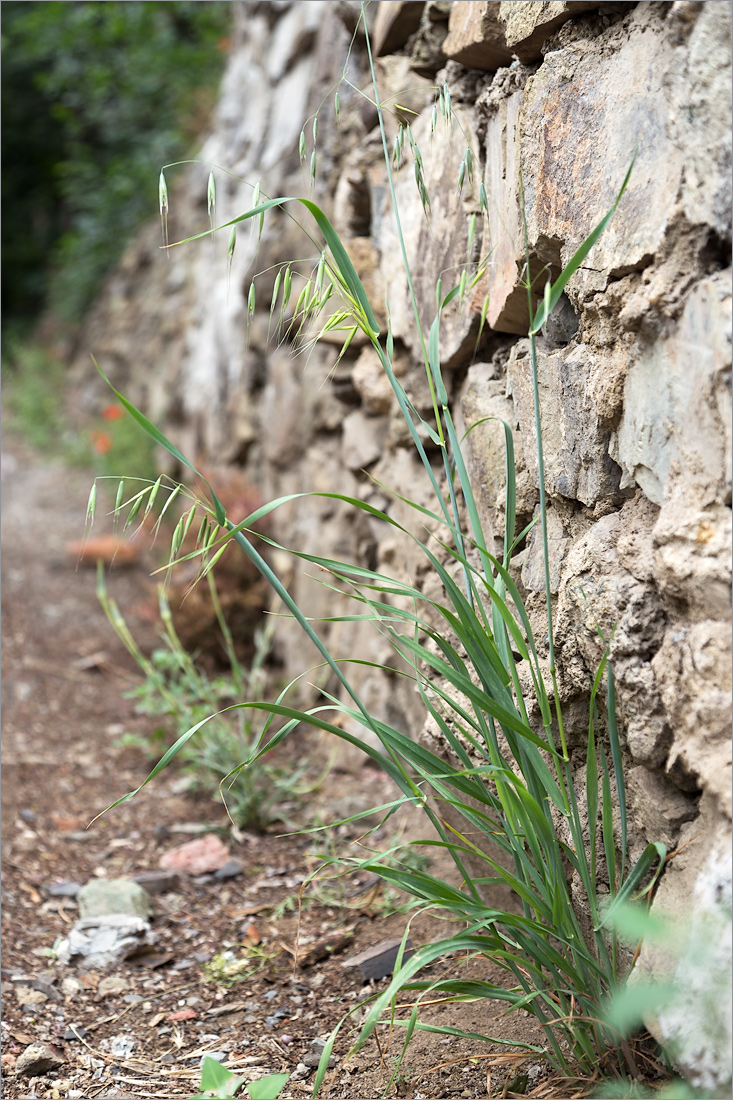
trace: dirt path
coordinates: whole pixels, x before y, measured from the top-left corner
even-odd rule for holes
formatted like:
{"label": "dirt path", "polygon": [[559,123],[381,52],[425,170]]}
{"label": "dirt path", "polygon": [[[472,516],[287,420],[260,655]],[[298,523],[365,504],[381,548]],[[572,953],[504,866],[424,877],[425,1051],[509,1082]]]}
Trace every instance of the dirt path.
{"label": "dirt path", "polygon": [[[86,828],[93,816],[139,784],[149,766],[141,750],[120,746],[122,733],[151,731],[123,694],[138,672],[108,625],[96,599],[94,570],[76,568],[66,543],[81,536],[91,475],[43,463],[17,440],[5,438],[2,470],[3,940],[2,973],[3,1088],[5,1097],[190,1097],[196,1091],[202,1054],[210,1050],[247,1081],[272,1072],[294,1073],[282,1096],[310,1096],[319,1037],[325,1036],[346,1011],[383,986],[384,980],[366,984],[358,967],[343,968],[343,959],[403,933],[409,916],[393,911],[399,899],[370,894],[359,875],[341,881],[338,889],[310,891],[300,924],[299,952],[313,965],[293,965],[298,929],[295,901],[301,882],[316,865],[314,839],[304,836],[279,838],[277,832],[231,835],[223,808],[212,801],[181,796],[175,771],[166,772],[137,797]],[[161,856],[207,827],[215,830],[241,868],[233,878],[182,876],[177,886],[155,896],[154,945],[147,953],[103,969],[84,969],[54,960],[53,950],[79,916],[76,903],[59,884],[128,877],[158,869]],[[502,1066],[495,1059],[507,1049],[419,1033],[389,1094],[410,1097],[480,1097],[514,1094],[505,1088],[518,1072],[517,1052]],[[401,1041],[372,1041],[353,1059],[344,1061],[355,1032],[344,1027],[322,1095],[368,1099],[384,1094]],[[475,1031],[541,1042],[527,1018],[499,1020],[500,1004],[483,1003],[427,1008],[423,1018]],[[392,794],[378,774],[366,768],[357,779],[332,773],[316,801],[301,814],[305,824],[346,798],[364,807],[386,801]],[[151,596],[145,554],[135,566],[111,572],[108,587],[149,649],[155,643],[154,627],[129,612]],[[248,950],[252,967],[246,979],[228,988],[206,980],[204,965],[226,948],[237,957]],[[41,1041],[51,1046],[58,1065],[41,1076],[19,1075],[15,1064],[28,1045]],[[449,933],[444,923],[420,915],[410,929],[415,943]],[[532,1095],[547,1095],[547,1069],[531,1059],[524,1064]],[[342,825],[335,833],[340,847],[358,835]],[[455,960],[431,967],[432,978],[460,963]]]}

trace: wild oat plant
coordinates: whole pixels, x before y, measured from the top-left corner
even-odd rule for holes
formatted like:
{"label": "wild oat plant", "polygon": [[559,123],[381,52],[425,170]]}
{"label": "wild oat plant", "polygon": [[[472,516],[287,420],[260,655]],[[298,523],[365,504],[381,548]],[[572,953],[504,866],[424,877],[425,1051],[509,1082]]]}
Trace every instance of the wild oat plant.
{"label": "wild oat plant", "polygon": [[[314,324],[331,298],[338,304],[320,331],[342,330],[345,349],[359,330],[379,357],[433,491],[432,509],[407,500],[436,534],[422,543],[382,510],[339,493],[317,494],[343,501],[416,543],[440,583],[441,597],[430,597],[415,585],[357,565],[299,552],[298,557],[324,570],[334,585],[353,594],[356,618],[368,618],[395,649],[397,673],[414,681],[425,710],[444,740],[446,756],[436,754],[372,714],[360,698],[346,663],[332,654],[254,543],[272,541],[251,530],[258,521],[292,496],[273,501],[234,525],[205,479],[171,441],[120,393],[117,397],[151,437],[205,485],[209,499],[197,499],[178,523],[170,552],[173,563],[195,516],[201,525],[196,551],[205,577],[230,541],[237,542],[311,641],[340,686],[341,699],[324,691],[318,704],[306,710],[289,705],[287,688],[273,701],[246,698],[235,706],[268,716],[245,765],[251,767],[301,725],[309,725],[356,745],[391,777],[400,793],[385,813],[408,801],[421,809],[435,834],[420,843],[447,851],[457,867],[459,885],[453,885],[389,853],[351,862],[412,896],[415,908],[428,909],[459,926],[457,931],[404,957],[401,950],[392,980],[372,1001],[353,1049],[357,1051],[380,1025],[405,1029],[395,1075],[415,1029],[460,1036],[459,1029],[422,1022],[420,1001],[497,999],[532,1013],[544,1032],[544,1044],[514,1044],[549,1060],[559,1072],[593,1075],[601,1064],[617,1075],[626,1071],[624,1037],[603,1021],[606,999],[624,986],[625,973],[614,923],[615,909],[648,889],[666,859],[663,844],[649,844],[633,868],[627,864],[627,820],[622,754],[617,727],[613,676],[606,651],[592,685],[582,796],[573,778],[556,678],[551,607],[543,457],[535,339],[570,279],[606,228],[627,186],[631,168],[612,207],[538,302],[529,278],[529,251],[525,228],[526,280],[540,484],[540,518],[545,574],[549,668],[546,672],[523,600],[509,570],[513,551],[525,532],[515,533],[516,501],[512,432],[506,423],[506,526],[501,559],[489,549],[448,401],[439,355],[440,314],[480,276],[480,268],[464,269],[458,284],[445,294],[438,282],[436,318],[426,332],[422,329],[401,229],[376,79],[374,93],[407,280],[419,333],[433,410],[430,422],[417,413],[394,371],[392,331],[381,332],[359,276],[325,213],[309,198],[266,198],[217,229],[230,231],[230,257],[237,226],[296,201],[313,216],[318,251],[313,273],[292,308],[293,267],[285,264],[276,280],[271,309],[274,322],[290,320],[290,336]],[[425,966],[447,956],[489,959],[506,971],[506,983],[453,976],[431,980],[422,976]],[[117,506],[130,523],[162,487],[158,481]],[[516,913],[494,908],[485,901],[493,885],[510,887],[519,901]],[[152,780],[204,725],[199,721],[168,750],[145,782]],[[443,478],[436,476],[421,439],[428,437],[443,457]],[[340,1023],[325,1046],[312,1095],[319,1092]],[[378,740],[379,748],[340,727],[345,714]],[[421,160],[409,134],[421,202],[429,210]],[[439,91],[435,111],[451,122],[450,95],[446,87]],[[401,1016],[397,997],[403,990],[418,995]],[[605,734],[599,725],[598,700],[606,697]],[[480,879],[469,874],[467,861],[486,868]],[[581,927],[577,902],[590,919]],[[404,141],[394,152],[395,161],[405,155]],[[464,156],[462,185],[471,166]]]}

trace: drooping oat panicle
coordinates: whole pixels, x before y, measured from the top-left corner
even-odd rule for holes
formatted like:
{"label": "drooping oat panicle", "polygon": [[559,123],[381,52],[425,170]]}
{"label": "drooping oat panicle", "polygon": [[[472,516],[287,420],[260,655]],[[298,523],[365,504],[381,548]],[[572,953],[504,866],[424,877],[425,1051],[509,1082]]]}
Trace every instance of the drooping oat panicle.
{"label": "drooping oat panicle", "polygon": [[157,537],[161,524],[166,513],[183,490],[182,484],[178,483],[169,494],[159,514],[155,524],[154,531],[155,536]]}
{"label": "drooping oat panicle", "polygon": [[326,253],[324,249],[320,256],[316,275],[314,296],[317,298],[320,297],[323,286],[324,276],[326,265]]}
{"label": "drooping oat panicle", "polygon": [[236,225],[233,225],[230,231],[227,254],[227,302],[229,298],[230,283],[233,257],[236,244]]}
{"label": "drooping oat panicle", "polygon": [[392,162],[393,166],[397,167],[402,159],[402,155],[404,138],[404,129],[401,124],[394,141],[392,157]]}
{"label": "drooping oat panicle", "polygon": [[275,279],[271,301],[270,310],[271,316],[274,312],[278,296],[282,278],[282,269],[279,269]]}
{"label": "drooping oat panicle", "polygon": [[443,99],[445,106],[445,118],[449,124],[452,120],[452,112],[450,91],[446,82],[443,83]]}
{"label": "drooping oat panicle", "polygon": [[162,483],[162,476],[159,476],[150,491],[149,496],[144,515],[146,516],[149,514],[153,507]]}
{"label": "drooping oat panicle", "polygon": [[210,229],[212,233],[212,250],[215,251],[214,236],[213,237],[214,229],[216,198],[216,191],[215,178],[212,170],[208,176],[207,193],[207,201]]}
{"label": "drooping oat panicle", "polygon": [[123,530],[127,530],[134,522],[142,506],[144,497],[149,490],[141,490],[131,502],[131,507],[126,520]]}
{"label": "drooping oat panicle", "polygon": [[468,237],[467,242],[467,262],[470,262],[471,254],[472,249],[475,237],[477,218],[476,214],[473,213],[469,221]]}
{"label": "drooping oat panicle", "polygon": [[124,479],[121,479],[118,485],[113,513],[113,530],[116,531],[119,521],[121,507],[124,495]]}
{"label": "drooping oat panicle", "polygon": [[168,212],[169,208],[168,199],[168,190],[163,170],[161,170],[159,178],[159,205],[161,220],[161,224],[165,248],[167,249],[168,244]]}
{"label": "drooping oat panicle", "polygon": [[305,161],[307,156],[307,147],[305,134],[304,130],[302,130],[299,137],[299,158],[302,165]]}
{"label": "drooping oat panicle", "polygon": [[184,521],[183,515],[179,520],[174,530],[171,542],[170,558],[172,562],[178,554],[183,541]]}
{"label": "drooping oat panicle", "polygon": [[97,494],[97,485],[95,480],[91,488],[88,499],[85,522],[85,530],[90,529],[93,524],[96,512]]}
{"label": "drooping oat panicle", "polygon": [[197,505],[195,502],[185,518],[185,522],[182,535],[182,540],[185,540],[197,511]]}

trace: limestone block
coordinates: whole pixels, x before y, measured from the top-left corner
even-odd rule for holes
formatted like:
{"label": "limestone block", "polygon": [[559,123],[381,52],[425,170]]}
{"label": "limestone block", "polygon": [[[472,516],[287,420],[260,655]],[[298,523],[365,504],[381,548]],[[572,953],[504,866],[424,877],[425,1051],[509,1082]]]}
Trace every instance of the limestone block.
{"label": "limestone block", "polygon": [[382,0],[378,5],[373,34],[375,57],[394,52],[404,45],[409,37],[419,28],[424,5],[424,3],[413,0]]}
{"label": "limestone block", "polygon": [[696,5],[695,24],[689,39],[687,64],[689,79],[686,86],[680,86],[675,113],[680,145],[685,151],[685,170],[682,196],[685,212],[691,224],[705,223],[713,227],[721,238],[729,241],[731,233],[731,95],[731,68],[732,4],[726,2],[713,5],[704,3]]}
{"label": "limestone block", "polygon": [[293,4],[277,20],[268,40],[264,58],[268,78],[272,84],[277,84],[289,70],[297,59],[310,50],[323,18],[324,0],[317,0],[306,4]]}
{"label": "limestone block", "polygon": [[393,390],[379,358],[373,347],[369,346],[362,351],[353,368],[352,377],[354,387],[360,396],[365,410],[371,414],[388,414],[394,400]]}
{"label": "limestone block", "polygon": [[671,627],[665,635],[663,645],[652,661],[655,677],[674,732],[674,739],[670,752],[670,764],[678,759],[685,771],[698,777],[699,785],[717,800],[722,812],[731,817],[731,629],[730,620],[701,622],[688,627]]}
{"label": "limestone block", "polygon": [[707,496],[724,501],[729,495],[730,401],[731,357],[730,334],[731,303],[730,273],[721,273],[698,283],[689,295],[676,329],[658,343],[641,345],[637,355],[627,369],[622,422],[611,443],[611,454],[623,470],[621,488],[637,483],[651,500],[661,505],[671,463],[677,464],[683,477],[694,480]]}
{"label": "limestone block", "polygon": [[669,493],[654,530],[653,547],[656,580],[661,594],[670,611],[677,614],[682,612],[692,621],[729,618],[731,597],[731,510],[727,505],[719,503],[705,504],[695,483],[678,479]]}
{"label": "limestone block", "polygon": [[[424,111],[412,125],[413,134],[423,160],[425,181],[431,204],[430,215],[426,217],[419,197],[409,146],[404,164],[396,174],[395,183],[398,210],[425,340],[436,313],[436,284],[441,276],[444,295],[460,280],[461,264],[467,253],[469,219],[479,207],[470,182],[465,179],[462,195],[457,188],[459,168],[469,141],[474,165],[478,165],[478,150],[471,114],[458,107],[454,109],[455,123],[451,129],[440,118],[434,136],[429,133],[432,109]],[[387,207],[378,227],[382,272],[389,302],[393,334],[421,357],[418,334],[401,258],[401,250],[392,211]],[[470,358],[478,329],[480,303],[476,313],[466,300],[462,306],[456,299],[445,311],[442,318],[440,346],[442,366],[449,369],[463,364]],[[473,248],[474,257],[481,247],[481,220],[477,224]]]}
{"label": "limestone block", "polygon": [[[531,516],[538,497],[527,471],[522,445],[516,431],[515,405],[506,394],[506,381],[493,378],[495,368],[490,363],[477,363],[470,366],[455,410],[456,422],[459,438],[463,439],[462,450],[487,539],[503,540],[506,484],[506,459],[504,422],[508,424],[515,435],[514,442],[517,516]],[[496,547],[499,554],[503,553],[503,542]]]}
{"label": "limestone block", "polygon": [[487,322],[496,331],[524,335],[528,332],[529,320],[526,290],[520,284],[522,236],[518,198],[519,176],[518,122],[523,90],[521,84],[492,104],[486,127],[484,143],[485,169],[484,183],[488,201],[488,246],[491,256],[486,278],[477,290],[476,305],[488,294],[489,298]]}
{"label": "limestone block", "polygon": [[645,1024],[670,1056],[675,1066],[695,1087],[710,1095],[727,1095],[731,1085],[731,822],[719,816],[703,797],[700,817],[683,827],[675,858],[669,862],[657,889],[652,914],[667,920],[669,931],[657,941],[645,942],[630,981],[631,986],[671,981],[675,987],[671,994],[666,989],[660,1010],[646,1013]]}
{"label": "limestone block", "polygon": [[698,814],[697,800],[682,792],[664,776],[650,771],[643,767],[633,767],[628,770],[626,781],[629,813],[635,821],[643,836],[664,843],[670,851],[676,846],[682,825],[695,819]]}
{"label": "limestone block", "polygon": [[[373,243],[368,236],[358,236],[344,242],[345,247],[361,281],[380,329],[385,329],[387,322],[384,288],[379,262],[379,254]],[[357,332],[355,339],[359,336]]]}
{"label": "limestone block", "polygon": [[638,154],[629,185],[611,223],[568,286],[571,299],[602,288],[609,274],[621,275],[646,264],[659,249],[670,226],[683,177],[685,152],[672,137],[675,93],[688,83],[685,75],[678,72],[679,58],[666,35],[656,5],[640,5],[622,21],[589,41],[580,34],[547,55],[539,70],[527,81],[519,121],[522,137],[521,164],[524,183],[530,245],[540,261],[564,265],[614,202],[630,164],[637,140]]}
{"label": "limestone block", "polygon": [[261,421],[263,425],[262,440],[263,453],[266,461],[276,467],[283,468],[294,462],[303,453],[305,428],[301,406],[301,395],[302,385],[299,366],[288,351],[277,349],[269,357],[267,382],[264,389],[261,408]]}
{"label": "limestone block", "polygon": [[[539,521],[529,535],[527,550],[523,560],[521,577],[523,585],[530,592],[545,592],[544,558],[542,530]],[[563,558],[569,543],[561,520],[555,508],[549,508],[547,512],[547,527],[550,574],[550,592],[556,594],[559,588]]]}
{"label": "limestone block", "polygon": [[661,603],[653,587],[629,570],[639,552],[630,553],[629,532],[633,532],[634,541],[651,543],[653,524],[643,497],[637,499],[627,502],[622,509],[598,520],[566,552],[558,598],[556,621],[556,638],[564,680],[578,688],[597,668],[603,654],[603,645],[598,636],[599,627],[606,639],[613,639],[611,652],[616,678],[619,715],[633,761],[658,769],[664,767],[672,740],[669,716],[663,704],[650,661],[662,642],[665,621]]}
{"label": "limestone block", "polygon": [[[537,358],[545,465],[545,486],[550,495],[556,494],[590,505],[618,495],[619,469],[607,453],[611,431],[602,424],[587,390],[595,355],[590,348],[579,345],[544,353],[538,350]],[[510,388],[514,400],[526,465],[534,484],[538,485],[538,474],[531,362],[526,345],[520,342],[513,350],[508,366]]]}
{"label": "limestone block", "polygon": [[546,0],[527,2],[518,2],[514,0],[496,5],[499,9],[499,20],[503,24],[506,44],[524,64],[529,64],[539,59],[544,42],[567,21],[585,12],[598,8],[599,4],[582,0]]}
{"label": "limestone block", "polygon": [[450,12],[448,36],[443,44],[443,50],[447,57],[469,68],[491,71],[511,63],[513,53],[507,47],[504,35],[504,28],[499,18],[500,2],[470,2],[454,3]]}
{"label": "limestone block", "polygon": [[443,46],[448,34],[449,15],[453,4],[452,0],[426,0],[418,31],[409,43],[410,65],[415,72],[432,79],[447,64]]}
{"label": "limestone block", "polygon": [[386,424],[380,419],[368,416],[358,408],[343,419],[343,434],[342,451],[344,466],[353,471],[358,471],[375,463],[383,455]]}
{"label": "limestone block", "polygon": [[139,884],[126,879],[116,879],[112,880],[92,879],[81,887],[77,895],[77,901],[81,919],[105,916],[111,913],[132,915],[146,920],[153,915],[154,907],[152,899],[146,890]]}

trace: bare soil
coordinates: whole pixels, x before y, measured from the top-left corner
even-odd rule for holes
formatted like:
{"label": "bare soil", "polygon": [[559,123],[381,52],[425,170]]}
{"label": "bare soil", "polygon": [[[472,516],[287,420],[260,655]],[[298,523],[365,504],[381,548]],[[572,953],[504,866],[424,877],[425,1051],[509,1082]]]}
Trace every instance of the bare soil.
{"label": "bare soil", "polygon": [[[348,1059],[365,998],[385,987],[386,978],[366,984],[358,967],[343,968],[342,961],[381,942],[402,936],[411,915],[394,910],[404,899],[386,897],[358,875],[306,891],[300,918],[295,904],[301,884],[317,863],[313,836],[282,836],[281,825],[261,834],[232,832],[223,807],[213,799],[183,795],[175,768],[163,773],[132,800],[88,825],[106,806],[139,785],[151,767],[143,751],[119,744],[124,732],[151,733],[152,725],[123,694],[140,674],[108,625],[96,598],[94,569],[78,569],[67,543],[81,536],[91,475],[41,460],[17,439],[5,437],[3,458],[2,603],[3,734],[2,817],[3,910],[2,915],[3,1090],[9,1097],[191,1097],[197,1089],[203,1053],[223,1050],[227,1066],[249,1081],[268,1073],[296,1072],[281,1094],[286,1098],[311,1095],[315,1070],[297,1068],[313,1056],[313,1040],[327,1035],[349,1009],[357,1010],[339,1034],[321,1096],[366,1100],[376,1096],[455,1097],[586,1095],[582,1084],[553,1081],[542,1059],[515,1047],[416,1031],[396,1080],[390,1082],[405,1030],[384,1025],[359,1053]],[[54,883],[125,877],[157,869],[162,855],[207,827],[218,832],[245,869],[233,879],[183,876],[175,890],[155,896],[155,949],[102,972],[57,963],[52,950],[78,917],[75,899],[50,895]],[[543,1037],[526,1013],[505,1017],[500,1001],[430,1005],[421,1010],[422,1021],[541,1046]],[[366,766],[358,776],[333,772],[298,817],[302,828],[344,806],[364,808],[393,798],[385,777]],[[108,586],[148,652],[157,641],[153,623],[133,611],[150,603],[150,559],[145,551],[130,566],[109,571]],[[250,948],[251,976],[227,988],[206,978],[205,963],[226,948],[237,955]],[[37,1077],[17,1076],[14,1063],[29,1043],[48,1042],[62,1060],[58,1070]],[[447,935],[452,929],[429,915],[417,915],[409,929],[414,945]],[[425,975],[435,979],[459,966],[473,976],[480,964],[454,958],[433,965]],[[358,836],[357,826],[340,826],[321,842],[345,847]],[[36,990],[33,1004],[17,992],[43,976],[52,979],[52,994]],[[408,818],[389,827],[415,831],[416,823]]]}

